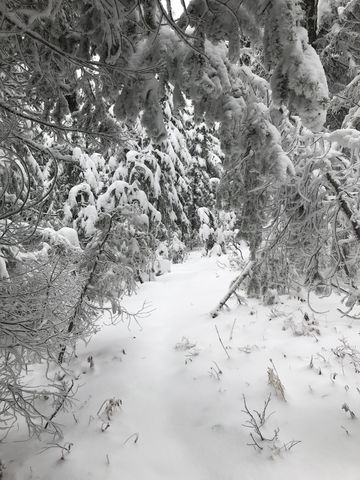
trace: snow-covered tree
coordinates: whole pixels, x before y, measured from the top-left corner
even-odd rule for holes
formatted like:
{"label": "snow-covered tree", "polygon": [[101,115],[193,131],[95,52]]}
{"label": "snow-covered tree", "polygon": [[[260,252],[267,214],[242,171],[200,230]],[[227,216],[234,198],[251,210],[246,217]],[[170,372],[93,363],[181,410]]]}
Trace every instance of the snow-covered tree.
{"label": "snow-covered tree", "polygon": [[[328,27],[325,13],[319,19],[317,32],[310,14],[315,3],[296,0],[228,0],[191,0],[178,20],[174,20],[171,3],[158,0],[32,2],[4,1],[0,5],[2,32],[0,91],[1,154],[0,159],[0,219],[1,223],[0,260],[1,290],[16,324],[19,312],[26,313],[25,303],[12,310],[11,299],[18,294],[16,278],[20,270],[30,296],[33,273],[42,287],[24,329],[44,328],[44,349],[30,342],[17,372],[19,376],[34,347],[43,359],[54,327],[59,334],[53,341],[61,362],[68,352],[65,346],[93,329],[94,310],[109,301],[114,311],[121,314],[120,296],[133,288],[136,275],[145,268],[156,246],[155,239],[168,240],[175,257],[182,249],[180,242],[190,241],[198,214],[200,235],[217,228],[213,194],[217,182],[219,147],[211,129],[215,124],[222,152],[224,174],[219,187],[222,205],[237,211],[239,235],[249,241],[254,264],[251,288],[258,293],[267,288],[283,288],[293,271],[309,283],[333,283],[334,272],[339,272],[351,295],[360,229],[357,218],[357,189],[352,181],[357,175],[357,97],[357,28],[358,2],[330,2],[329,19],[336,13],[336,28]],[[332,106],[332,112],[341,111],[333,125],[349,129],[323,133],[329,94],[322,60],[334,93],[344,89],[347,105]],[[62,307],[62,290],[56,283],[65,271],[79,279],[68,310],[47,312],[48,299]],[[22,347],[2,316],[1,323],[6,341],[0,353],[16,362]],[[343,60],[351,73],[343,76],[334,60]],[[189,120],[189,99],[198,125]],[[15,405],[11,386],[6,406]],[[1,387],[13,384],[5,379]],[[16,392],[24,393],[19,383]]]}
{"label": "snow-covered tree", "polygon": [[[215,134],[204,122],[190,126],[188,134],[188,140],[191,156],[191,165],[189,171],[191,190],[191,203],[189,206],[189,215],[192,229],[195,234],[194,243],[198,241],[206,242],[210,235],[214,234],[216,229],[216,196],[221,175],[222,175],[222,164],[223,154],[220,148],[219,141]],[[196,235],[197,231],[199,234],[198,238]]]}

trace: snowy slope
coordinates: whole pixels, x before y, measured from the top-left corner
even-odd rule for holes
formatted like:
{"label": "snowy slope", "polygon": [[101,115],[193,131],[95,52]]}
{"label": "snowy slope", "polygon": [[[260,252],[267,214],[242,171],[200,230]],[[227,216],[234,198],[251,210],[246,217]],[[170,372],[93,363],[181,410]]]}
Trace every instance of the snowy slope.
{"label": "snowy slope", "polygon": [[[352,358],[343,350],[333,350],[342,345],[340,340],[346,338],[349,344],[360,349],[360,323],[342,317],[336,309],[341,300],[337,296],[313,302],[316,309],[327,313],[313,314],[306,303],[284,297],[281,304],[274,307],[263,306],[253,300],[242,306],[230,302],[232,308],[213,320],[209,314],[236,274],[223,266],[227,258],[204,258],[195,252],[185,264],[173,266],[171,273],[141,286],[137,295],[126,300],[129,310],[137,310],[146,299],[154,310],[141,321],[141,329],[135,322],[106,327],[86,347],[82,347],[74,367],[80,375],[78,399],[72,411],[57,417],[63,426],[64,437],[58,444],[73,443],[71,450],[61,461],[61,448],[53,447],[43,451],[53,440],[48,437],[24,443],[12,443],[22,437],[21,431],[12,434],[1,447],[1,459],[7,466],[5,479],[32,480],[229,480],[316,479],[360,480],[360,423],[341,407],[345,402],[356,415],[360,414],[360,375],[355,369],[360,353],[352,351]],[[243,394],[250,410],[261,410],[270,392],[272,396],[267,413],[272,413],[261,430],[270,438],[279,427],[278,441],[259,442],[262,451],[249,446],[251,429],[244,426],[249,418],[244,412]],[[267,368],[275,366],[285,390],[285,402],[268,383]],[[97,416],[103,402],[112,398],[123,401],[120,407],[115,406],[108,429],[103,407]],[[292,440],[302,441],[288,452],[281,446]],[[215,324],[229,354],[228,358],[218,339]],[[93,355],[94,368],[90,370],[86,357]],[[306,312],[310,320],[303,321]]]}

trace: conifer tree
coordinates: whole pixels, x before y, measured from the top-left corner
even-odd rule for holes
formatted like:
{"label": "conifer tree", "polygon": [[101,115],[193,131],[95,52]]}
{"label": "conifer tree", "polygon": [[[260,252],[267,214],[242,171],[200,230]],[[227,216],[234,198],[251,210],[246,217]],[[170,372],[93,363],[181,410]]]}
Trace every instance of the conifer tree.
{"label": "conifer tree", "polygon": [[[358,79],[355,75],[358,62],[358,2],[352,0],[341,7],[334,1],[329,16],[336,19],[336,29],[328,28],[325,15],[319,17],[318,33],[301,0],[228,0],[192,0],[175,22],[170,1],[150,0],[111,2],[104,0],[50,2],[36,1],[26,6],[21,0],[3,1],[0,5],[2,32],[0,91],[1,154],[0,167],[0,258],[1,296],[6,299],[6,318],[11,317],[12,326],[23,325],[19,336],[2,314],[0,325],[3,334],[1,392],[6,401],[2,413],[10,423],[16,415],[16,404],[33,402],[35,391],[28,398],[19,378],[29,360],[48,357],[49,348],[61,354],[61,362],[78,339],[94,331],[94,310],[109,300],[115,313],[122,314],[120,296],[133,288],[136,275],[150,261],[155,238],[187,242],[196,223],[192,202],[209,229],[213,205],[212,178],[217,178],[212,148],[201,137],[216,146],[210,132],[201,133],[202,124],[217,125],[224,170],[220,191],[223,204],[238,212],[239,232],[251,245],[253,292],[262,293],[268,288],[284,288],[295,270],[311,286],[330,285],[338,272],[354,305],[357,300],[355,277],[359,232],[357,205],[358,191],[352,179],[358,177]],[[19,295],[19,276],[25,280],[24,294],[34,295],[32,283],[35,274],[41,288],[30,309],[11,300]],[[325,70],[333,93],[346,98],[345,103],[333,102],[331,126],[339,130],[323,133],[329,97]],[[189,113],[185,98],[190,99],[197,122],[190,153],[186,132]],[[34,331],[42,331],[42,343],[34,342]],[[64,277],[71,276],[71,291],[65,290]],[[71,303],[64,310],[63,295],[70,295]],[[28,421],[39,420],[38,412],[32,411]],[[62,399],[70,387],[61,384]],[[195,177],[200,189],[191,187]],[[50,299],[56,308],[48,309]]]}

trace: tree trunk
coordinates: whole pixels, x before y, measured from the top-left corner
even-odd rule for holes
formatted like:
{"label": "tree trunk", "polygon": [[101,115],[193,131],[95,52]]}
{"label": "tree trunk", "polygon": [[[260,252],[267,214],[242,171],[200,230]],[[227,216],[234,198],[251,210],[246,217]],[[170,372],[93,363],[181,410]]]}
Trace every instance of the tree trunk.
{"label": "tree trunk", "polygon": [[306,26],[308,33],[309,39],[309,43],[312,44],[316,41],[317,37],[317,18],[318,0],[303,0],[303,3],[305,11]]}
{"label": "tree trunk", "polygon": [[243,280],[248,276],[252,274],[253,269],[256,264],[256,262],[251,259],[245,267],[241,274],[232,282],[228,291],[221,301],[220,301],[218,305],[211,313],[212,318],[216,318],[229,299],[236,291],[239,287]]}

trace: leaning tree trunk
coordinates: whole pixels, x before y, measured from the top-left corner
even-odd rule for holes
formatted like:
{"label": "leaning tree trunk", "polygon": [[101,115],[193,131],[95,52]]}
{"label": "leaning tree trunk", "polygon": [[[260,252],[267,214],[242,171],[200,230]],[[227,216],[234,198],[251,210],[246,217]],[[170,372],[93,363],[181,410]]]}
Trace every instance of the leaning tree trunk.
{"label": "leaning tree trunk", "polygon": [[243,280],[252,275],[253,270],[256,265],[256,260],[250,260],[242,272],[231,284],[229,290],[217,306],[211,313],[212,318],[216,318],[219,314],[221,310],[226,304],[226,303],[239,287]]}
{"label": "leaning tree trunk", "polygon": [[[76,323],[81,314],[83,307],[83,305],[92,286],[101,257],[103,254],[105,247],[110,235],[113,222],[113,217],[109,216],[106,223],[105,228],[107,229],[97,248],[97,251],[93,259],[90,271],[88,275],[87,280],[76,304],[72,315],[69,319],[68,323],[67,332],[68,335],[71,336],[76,326]],[[58,355],[58,362],[60,365],[63,363],[66,350],[66,345],[62,345],[60,351]]]}

